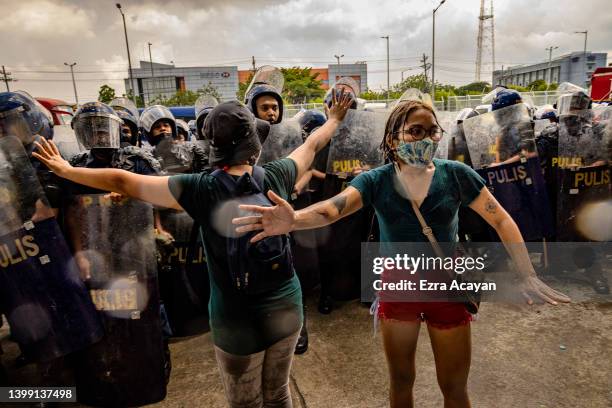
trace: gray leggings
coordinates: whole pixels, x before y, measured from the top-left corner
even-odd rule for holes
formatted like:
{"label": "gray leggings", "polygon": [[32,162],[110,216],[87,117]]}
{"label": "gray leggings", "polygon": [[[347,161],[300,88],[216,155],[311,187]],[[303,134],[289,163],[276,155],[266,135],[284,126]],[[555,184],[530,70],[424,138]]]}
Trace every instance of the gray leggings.
{"label": "gray leggings", "polygon": [[289,377],[294,350],[299,336],[299,331],[276,343],[264,351],[244,356],[236,355],[228,353],[215,346],[215,352],[227,400],[231,408],[292,408],[292,403],[289,386]]}

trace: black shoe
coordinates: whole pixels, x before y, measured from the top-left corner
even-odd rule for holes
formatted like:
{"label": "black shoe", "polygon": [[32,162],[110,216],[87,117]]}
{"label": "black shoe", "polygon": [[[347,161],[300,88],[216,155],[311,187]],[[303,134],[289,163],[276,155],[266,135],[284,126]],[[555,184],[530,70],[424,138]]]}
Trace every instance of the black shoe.
{"label": "black shoe", "polygon": [[318,307],[318,311],[322,314],[330,314],[333,308],[333,299],[329,296],[321,296],[319,300]]}
{"label": "black shoe", "polygon": [[308,349],[309,342],[307,329],[305,324],[304,324],[300,333],[295,349],[294,354],[299,355],[305,353]]}

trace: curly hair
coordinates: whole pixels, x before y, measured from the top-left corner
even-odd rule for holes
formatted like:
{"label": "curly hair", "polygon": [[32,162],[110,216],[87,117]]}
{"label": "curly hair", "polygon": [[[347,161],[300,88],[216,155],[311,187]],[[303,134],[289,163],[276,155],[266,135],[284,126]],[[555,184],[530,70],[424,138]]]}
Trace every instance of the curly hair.
{"label": "curly hair", "polygon": [[395,134],[400,131],[410,115],[417,110],[424,109],[432,113],[438,126],[440,126],[434,109],[429,105],[417,100],[410,100],[401,102],[394,108],[386,122],[384,136],[380,146],[386,160],[391,161],[396,161],[395,154],[393,147],[393,139]]}

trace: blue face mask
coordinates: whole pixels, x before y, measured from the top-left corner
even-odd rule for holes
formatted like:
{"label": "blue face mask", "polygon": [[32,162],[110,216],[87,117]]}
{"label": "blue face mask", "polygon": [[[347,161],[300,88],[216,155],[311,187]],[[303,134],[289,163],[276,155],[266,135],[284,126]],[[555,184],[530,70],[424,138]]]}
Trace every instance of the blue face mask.
{"label": "blue face mask", "polygon": [[434,156],[438,146],[438,143],[433,141],[431,138],[425,138],[422,140],[411,142],[406,142],[400,141],[396,149],[397,157],[407,164],[416,167],[423,168],[430,164]]}

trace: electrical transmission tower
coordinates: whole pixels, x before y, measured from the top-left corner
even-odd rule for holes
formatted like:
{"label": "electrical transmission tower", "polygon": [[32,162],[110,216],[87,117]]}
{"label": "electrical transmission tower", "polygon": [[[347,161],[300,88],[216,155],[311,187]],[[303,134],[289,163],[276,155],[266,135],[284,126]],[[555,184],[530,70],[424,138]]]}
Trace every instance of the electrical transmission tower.
{"label": "electrical transmission tower", "polygon": [[479,25],[477,41],[477,47],[476,68],[475,81],[477,82],[481,81],[481,75],[483,72],[483,55],[487,49],[491,56],[491,74],[495,68],[495,36],[494,23],[493,0],[491,0],[488,9],[485,5],[485,0],[481,0],[479,19]]}

